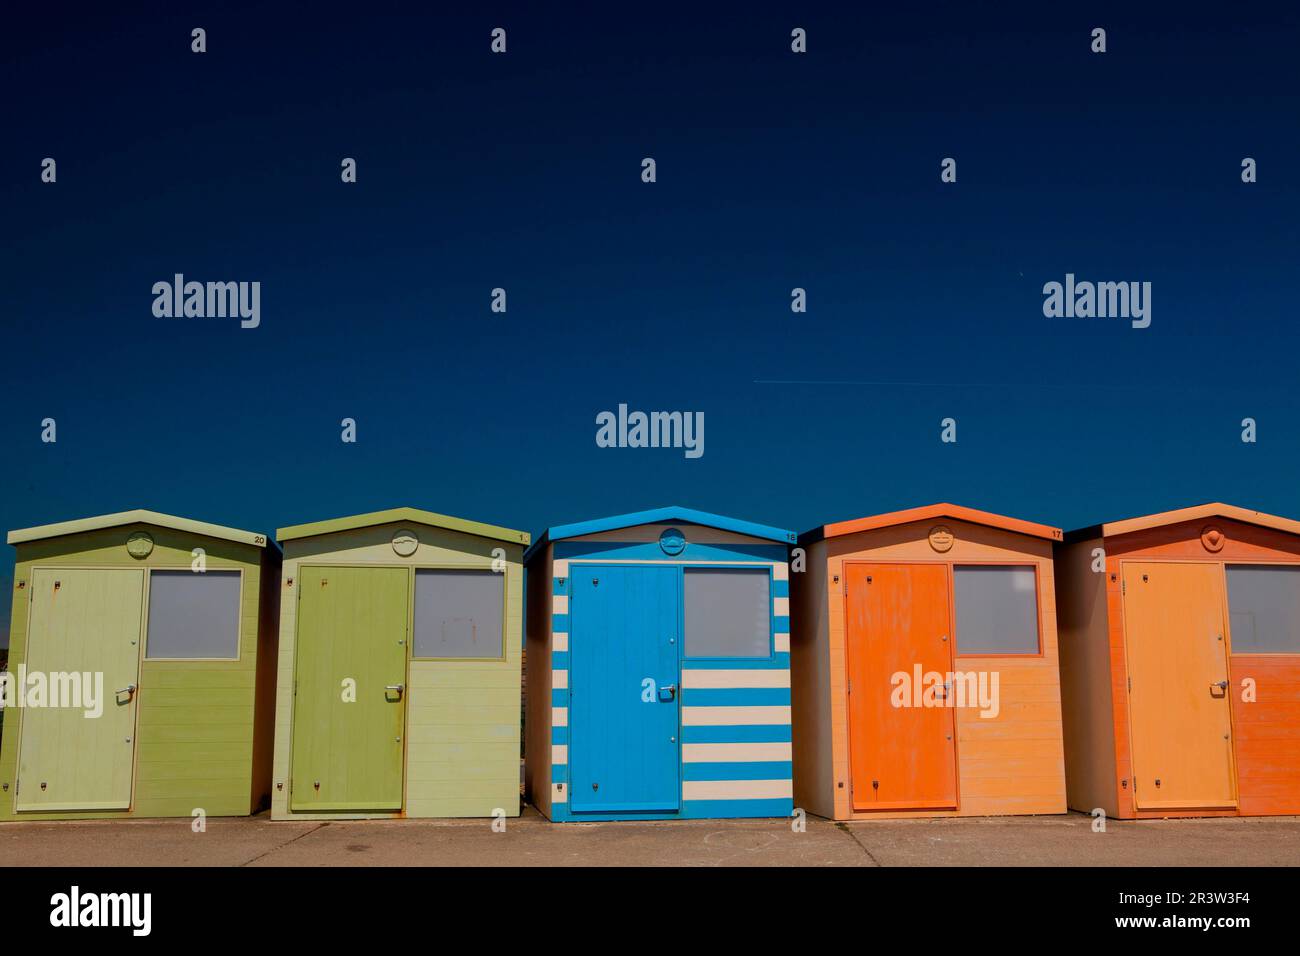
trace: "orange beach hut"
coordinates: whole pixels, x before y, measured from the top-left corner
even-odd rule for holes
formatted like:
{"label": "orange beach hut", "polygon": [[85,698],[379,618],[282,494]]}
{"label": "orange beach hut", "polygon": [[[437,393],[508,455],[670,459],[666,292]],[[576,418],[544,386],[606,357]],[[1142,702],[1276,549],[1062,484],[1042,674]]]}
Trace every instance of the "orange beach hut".
{"label": "orange beach hut", "polygon": [[946,503],[821,526],[801,535],[791,574],[793,753],[796,806],[828,818],[847,820],[885,817],[1064,813],[1066,804],[1053,571],[1053,544],[1062,538],[1055,528]]}
{"label": "orange beach hut", "polygon": [[1056,557],[1069,807],[1124,818],[1300,813],[1300,522],[1223,504],[1209,504],[1080,529],[1067,535]]}

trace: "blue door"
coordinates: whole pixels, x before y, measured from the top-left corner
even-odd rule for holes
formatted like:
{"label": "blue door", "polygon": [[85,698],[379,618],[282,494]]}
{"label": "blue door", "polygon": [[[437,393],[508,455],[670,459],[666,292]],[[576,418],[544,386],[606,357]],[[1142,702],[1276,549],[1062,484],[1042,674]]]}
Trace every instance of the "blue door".
{"label": "blue door", "polygon": [[679,756],[679,615],[680,570],[674,566],[574,565],[570,577],[570,809],[574,812],[676,812],[680,807]]}

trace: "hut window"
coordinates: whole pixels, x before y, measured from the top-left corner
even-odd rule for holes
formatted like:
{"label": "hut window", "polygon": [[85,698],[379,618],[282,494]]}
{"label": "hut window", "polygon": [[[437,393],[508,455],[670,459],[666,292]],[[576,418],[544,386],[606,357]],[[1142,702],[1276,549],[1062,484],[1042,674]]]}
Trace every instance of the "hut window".
{"label": "hut window", "polygon": [[684,569],[685,652],[690,658],[766,658],[771,656],[771,619],[770,574],[766,568],[691,568]]}
{"label": "hut window", "polygon": [[989,655],[1038,654],[1039,640],[1036,575],[1033,567],[970,565],[954,567],[955,643],[957,653],[965,655]]}
{"label": "hut window", "polygon": [[239,655],[240,607],[240,573],[236,571],[208,571],[200,573],[187,570],[155,570],[150,573],[146,656],[150,659],[237,659]]}
{"label": "hut window", "polygon": [[489,570],[420,570],[416,571],[413,656],[418,658],[485,659],[500,659],[504,657],[504,611],[505,575]]}
{"label": "hut window", "polygon": [[1300,653],[1300,567],[1229,565],[1226,570],[1228,586],[1232,653],[1237,654]]}

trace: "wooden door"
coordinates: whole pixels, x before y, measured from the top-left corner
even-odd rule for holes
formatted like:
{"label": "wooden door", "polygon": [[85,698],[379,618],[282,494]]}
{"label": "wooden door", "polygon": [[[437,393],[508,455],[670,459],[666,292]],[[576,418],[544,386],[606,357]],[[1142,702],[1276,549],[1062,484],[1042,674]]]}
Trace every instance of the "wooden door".
{"label": "wooden door", "polygon": [[404,567],[305,567],[300,570],[292,754],[291,809],[330,811],[394,811],[403,804],[403,744],[409,573]]}
{"label": "wooden door", "polygon": [[571,571],[570,620],[570,809],[574,812],[675,812],[681,807],[679,670],[680,572],[675,566],[619,566],[575,565]]}
{"label": "wooden door", "polygon": [[[15,809],[19,811],[99,810],[126,809],[131,806],[144,578],[142,569],[82,569],[68,570],[38,569],[32,572],[30,629],[25,663],[28,676],[42,675],[48,693],[43,705],[26,708],[22,715]],[[64,699],[75,686],[77,701]],[[59,701],[51,700],[57,686]]]}
{"label": "wooden door", "polygon": [[957,787],[954,713],[947,699],[936,700],[937,706],[915,706],[917,696],[911,692],[917,675],[940,674],[945,682],[953,671],[948,570],[944,565],[910,564],[846,564],[844,568],[847,598],[848,700],[852,801],[854,810],[907,810],[954,809],[957,805]]}
{"label": "wooden door", "polygon": [[1236,807],[1225,629],[1225,605],[1220,566],[1212,563],[1124,562],[1122,578],[1133,782],[1137,809],[1208,809]]}

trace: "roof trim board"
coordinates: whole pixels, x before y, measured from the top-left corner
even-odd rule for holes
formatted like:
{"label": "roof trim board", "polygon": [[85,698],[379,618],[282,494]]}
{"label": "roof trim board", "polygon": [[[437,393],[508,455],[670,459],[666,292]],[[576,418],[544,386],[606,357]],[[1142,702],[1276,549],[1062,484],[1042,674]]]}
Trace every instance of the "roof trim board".
{"label": "roof trim board", "polygon": [[516,530],[408,507],[392,509],[285,527],[278,530],[276,536],[281,541],[291,540],[394,523],[409,522],[527,546],[532,538],[528,532]]}
{"label": "roof trim board", "polygon": [[948,518],[1055,541],[1063,540],[1062,530],[1055,527],[947,503],[938,503],[924,506],[828,524],[811,529],[799,537],[801,543],[890,527],[912,522]]}
{"label": "roof trim board", "polygon": [[269,542],[265,534],[241,530],[141,509],[56,523],[9,531],[6,542],[11,545],[141,523],[265,548]]}
{"label": "roof trim board", "polygon": [[1204,520],[1210,518],[1223,518],[1300,535],[1300,521],[1251,510],[1223,503],[1209,503],[1200,505],[1105,523],[1071,531],[1067,536],[1067,540],[1074,541],[1097,536],[1109,537],[1171,525],[1187,521]]}
{"label": "roof trim board", "polygon": [[788,530],[678,506],[670,506],[550,527],[544,531],[525,555],[525,561],[549,542],[642,525],[679,522],[705,526],[788,545],[797,542],[795,533]]}

